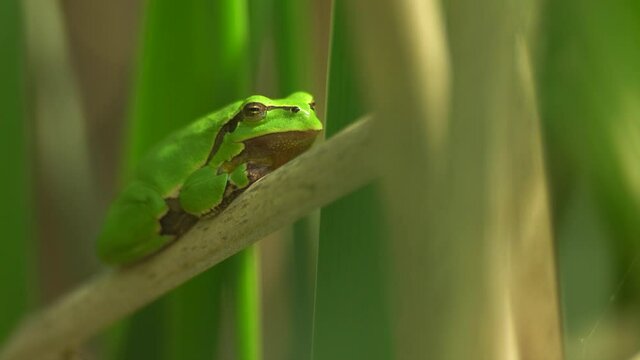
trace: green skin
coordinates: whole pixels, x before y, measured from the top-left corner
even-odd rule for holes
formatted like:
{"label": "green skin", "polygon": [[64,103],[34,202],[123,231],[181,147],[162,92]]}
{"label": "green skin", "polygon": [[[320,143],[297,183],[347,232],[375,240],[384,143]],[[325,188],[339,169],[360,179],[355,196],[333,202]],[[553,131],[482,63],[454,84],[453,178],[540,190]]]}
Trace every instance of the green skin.
{"label": "green skin", "polygon": [[306,150],[322,129],[322,124],[315,114],[313,99],[308,93],[298,92],[282,99],[272,99],[262,96],[253,96],[229,105],[196,121],[168,138],[157,146],[142,160],[132,181],[115,200],[108,212],[105,224],[98,240],[98,255],[103,262],[110,264],[121,264],[133,262],[157,251],[186,232],[203,216],[212,216],[218,214],[240,193],[254,182]]}

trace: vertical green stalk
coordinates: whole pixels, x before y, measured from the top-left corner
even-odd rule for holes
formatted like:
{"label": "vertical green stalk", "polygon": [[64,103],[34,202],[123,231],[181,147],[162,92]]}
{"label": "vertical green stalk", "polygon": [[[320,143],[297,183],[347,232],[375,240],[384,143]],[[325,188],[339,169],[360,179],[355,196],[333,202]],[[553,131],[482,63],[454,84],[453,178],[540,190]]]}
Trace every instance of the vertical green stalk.
{"label": "vertical green stalk", "polygon": [[[166,0],[147,0],[143,33],[132,107],[125,175],[130,173],[140,158],[152,145],[172,131],[219,107],[248,94],[251,76],[248,67],[248,14],[246,1],[225,0],[221,1],[200,0],[182,3]],[[128,326],[126,341],[120,352],[122,358],[187,359],[214,358],[217,352],[218,332],[220,327],[222,275],[228,272],[215,268],[202,274],[136,314]],[[259,347],[259,324],[257,312],[255,252],[247,250],[225,265],[245,271],[231,282],[238,300],[238,352],[245,359],[256,359]]]}
{"label": "vertical green stalk", "polygon": [[[313,320],[313,305],[315,282],[315,270],[317,259],[317,248],[319,228],[319,211],[296,222],[293,227],[292,243],[288,247],[286,258],[289,277],[287,283],[291,292],[289,296],[293,307],[292,316],[292,333],[290,353],[288,355],[290,359],[303,359],[308,357],[311,352]],[[299,90],[310,91],[316,87],[312,84],[313,65],[310,55],[312,51],[309,18],[311,11],[310,0],[275,0],[273,14],[275,38],[276,62],[278,77],[278,96],[284,96]]]}
{"label": "vertical green stalk", "polygon": [[242,360],[258,360],[262,358],[262,350],[260,312],[260,307],[259,256],[258,249],[255,245],[246,249],[234,256],[234,291],[236,294],[236,311],[235,315],[236,337],[236,358]]}
{"label": "vertical green stalk", "polygon": [[29,270],[33,265],[29,255],[33,254],[31,243],[32,239],[31,184],[29,173],[30,158],[27,149],[28,145],[26,123],[24,90],[24,46],[22,28],[22,13],[19,1],[15,0],[0,1],[0,49],[4,49],[0,60],[0,126],[0,162],[5,170],[0,178],[0,194],[5,205],[0,208],[0,226],[3,230],[3,240],[0,244],[0,252],[2,256],[0,263],[0,282],[3,288],[0,300],[0,344],[28,307],[33,277]]}
{"label": "vertical green stalk", "polygon": [[312,49],[311,25],[309,21],[311,11],[310,0],[274,0],[274,11],[273,9],[276,56],[276,63],[278,75],[278,90],[280,95],[284,96],[291,92],[312,88],[312,65],[311,57]]}
{"label": "vertical green stalk", "polygon": [[[321,215],[313,346],[313,356],[315,360],[335,359],[391,359],[391,346],[384,274],[386,270],[383,253],[387,235],[376,185],[369,185],[349,195],[322,209]],[[330,60],[326,134],[331,136],[365,113],[365,106],[358,81],[353,42],[344,1],[335,0],[333,12],[333,30]]]}

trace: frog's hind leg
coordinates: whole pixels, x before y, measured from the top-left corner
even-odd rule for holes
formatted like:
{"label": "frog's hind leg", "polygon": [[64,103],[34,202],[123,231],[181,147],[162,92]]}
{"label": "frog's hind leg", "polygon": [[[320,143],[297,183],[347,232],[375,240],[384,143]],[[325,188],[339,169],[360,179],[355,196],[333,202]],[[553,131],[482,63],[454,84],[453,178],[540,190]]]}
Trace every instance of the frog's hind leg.
{"label": "frog's hind leg", "polygon": [[98,255],[104,262],[112,264],[120,264],[134,261],[157,251],[176,237],[161,234],[161,226],[159,219],[169,210],[165,201],[159,193],[151,187],[139,182],[134,182],[124,189],[108,211],[104,228],[98,239]]}

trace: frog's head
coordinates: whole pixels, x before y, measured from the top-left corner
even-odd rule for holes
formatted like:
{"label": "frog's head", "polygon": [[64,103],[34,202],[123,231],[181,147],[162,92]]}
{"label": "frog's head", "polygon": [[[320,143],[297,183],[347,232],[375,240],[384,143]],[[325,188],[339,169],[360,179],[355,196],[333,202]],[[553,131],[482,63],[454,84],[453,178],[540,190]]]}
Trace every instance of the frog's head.
{"label": "frog's head", "polygon": [[315,112],[315,104],[312,96],[304,92],[296,92],[285,98],[279,99],[271,99],[260,95],[248,97],[241,105],[234,119],[237,123],[236,127],[229,135],[231,141],[244,143],[245,149],[241,157],[245,160],[250,160],[266,163],[273,170],[295,157],[309,148],[323,127]]}

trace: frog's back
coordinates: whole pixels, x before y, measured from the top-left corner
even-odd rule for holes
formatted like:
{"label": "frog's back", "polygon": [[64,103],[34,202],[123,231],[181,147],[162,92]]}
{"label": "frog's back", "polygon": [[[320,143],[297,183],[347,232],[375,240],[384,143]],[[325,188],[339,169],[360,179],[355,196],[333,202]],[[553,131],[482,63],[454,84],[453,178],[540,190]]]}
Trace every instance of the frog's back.
{"label": "frog's back", "polygon": [[142,160],[136,171],[135,180],[145,183],[154,188],[165,198],[176,192],[189,175],[206,163],[220,129],[234,116],[242,102],[236,102],[197,120],[155,146]]}

